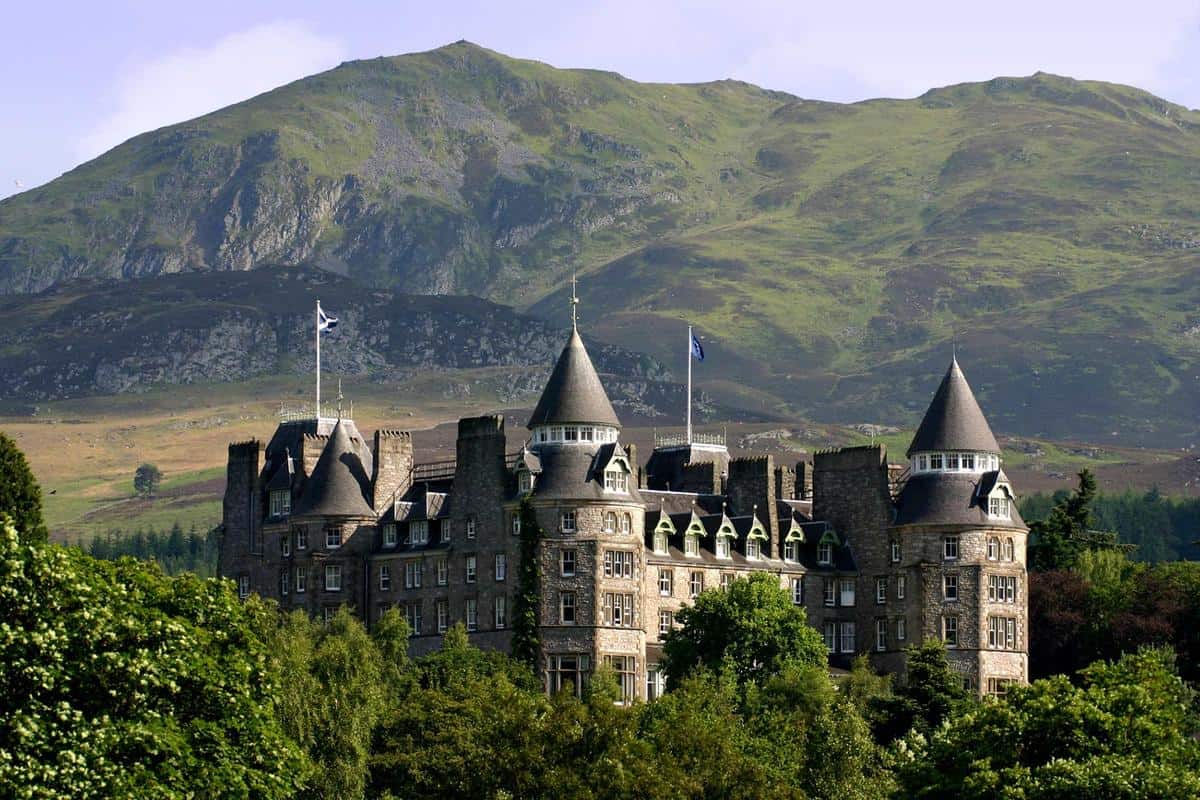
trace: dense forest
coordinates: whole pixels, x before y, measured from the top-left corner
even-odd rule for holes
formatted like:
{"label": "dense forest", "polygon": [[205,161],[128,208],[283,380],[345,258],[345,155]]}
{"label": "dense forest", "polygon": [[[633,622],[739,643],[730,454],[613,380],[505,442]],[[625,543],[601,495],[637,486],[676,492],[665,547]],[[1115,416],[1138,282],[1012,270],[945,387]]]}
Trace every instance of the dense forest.
{"label": "dense forest", "polygon": [[114,560],[125,556],[157,562],[167,574],[174,575],[189,572],[201,577],[215,577],[219,539],[218,528],[213,528],[200,533],[193,525],[186,534],[177,521],[169,531],[159,531],[154,528],[140,529],[130,532],[119,529],[110,529],[104,534],[93,539],[87,549],[93,557],[106,560]]}
{"label": "dense forest", "polygon": [[[1195,689],[1200,658],[1200,563],[1150,565],[1131,561],[1126,547],[1093,531],[1094,482],[1088,475],[1037,524],[1030,585],[1032,630],[1055,632],[1032,643],[1038,681],[983,700],[966,691],[937,639],[910,648],[906,681],[875,674],[863,658],[842,678],[831,678],[820,636],[773,578],[762,573],[701,594],[663,646],[669,691],[653,702],[621,705],[615,676],[602,665],[584,685],[547,695],[524,646],[511,655],[473,648],[462,625],[449,629],[440,651],[414,660],[407,655],[409,630],[401,613],[390,610],[369,632],[345,609],[326,624],[256,597],[240,602],[231,583],[184,573],[173,577],[151,561],[126,558],[110,561],[46,541],[38,492],[23,460],[3,451],[12,443],[0,436],[0,735],[0,796],[18,798],[310,798],[348,800],[411,798],[852,798],[1195,798],[1200,796],[1200,706]],[[521,589],[538,593],[536,570]]]}

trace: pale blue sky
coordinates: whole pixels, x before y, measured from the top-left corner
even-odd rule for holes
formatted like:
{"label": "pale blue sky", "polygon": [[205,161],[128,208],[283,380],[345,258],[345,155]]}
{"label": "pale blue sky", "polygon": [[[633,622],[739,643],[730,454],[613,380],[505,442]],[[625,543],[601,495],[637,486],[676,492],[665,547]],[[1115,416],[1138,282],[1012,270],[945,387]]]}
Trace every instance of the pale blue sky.
{"label": "pale blue sky", "polygon": [[848,101],[880,96],[912,97],[933,86],[1043,71],[1135,85],[1192,108],[1200,107],[1200,0],[1143,0],[1135,4],[1110,0],[1010,0],[1001,4],[938,0],[876,2],[788,0],[662,2],[617,0],[587,4],[550,0],[507,2],[308,2],[301,0],[62,2],[6,3],[0,68],[0,197],[36,186],[140,132],[194,117],[344,61],[430,49],[463,38],[511,55],[541,60],[557,66],[611,69],[638,80],[701,81],[731,77],[813,98]]}

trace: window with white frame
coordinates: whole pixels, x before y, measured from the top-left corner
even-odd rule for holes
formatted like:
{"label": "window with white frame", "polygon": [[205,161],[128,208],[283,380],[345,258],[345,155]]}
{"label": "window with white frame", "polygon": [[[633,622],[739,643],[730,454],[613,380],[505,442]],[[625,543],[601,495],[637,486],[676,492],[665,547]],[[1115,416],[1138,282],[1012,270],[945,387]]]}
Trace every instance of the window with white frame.
{"label": "window with white frame", "polygon": [[477,568],[477,560],[475,555],[468,555],[465,560],[465,582],[468,584],[472,584],[476,582]]}
{"label": "window with white frame", "polygon": [[603,557],[604,571],[604,576],[610,578],[633,578],[633,553],[629,551],[622,551],[606,550]]}
{"label": "window with white frame", "polygon": [[560,512],[560,530],[564,533],[572,533],[576,531],[576,512],[573,510]]}
{"label": "window with white frame", "polygon": [[566,690],[571,691],[577,696],[581,696],[583,686],[590,669],[589,656],[570,654],[568,655],[552,655],[548,657],[547,676],[547,691],[551,694]]}
{"label": "window with white frame", "polygon": [[901,545],[899,539],[893,539],[890,543],[890,553],[892,563],[897,563],[901,561]]}
{"label": "window with white frame", "polygon": [[522,470],[518,473],[519,493],[526,494],[532,491],[534,486],[534,476],[529,470]]}
{"label": "window with white frame", "polygon": [[634,626],[634,595],[630,593],[621,593],[605,592],[602,598],[603,617],[605,625],[630,628]]}
{"label": "window with white frame", "polygon": [[613,655],[604,657],[606,662],[613,671],[621,690],[621,703],[626,704],[636,699],[636,657],[629,655]]}
{"label": "window with white frame", "polygon": [[1016,680],[1012,678],[1003,678],[989,677],[986,684],[987,688],[987,693],[992,696],[1002,698],[1007,695],[1011,688],[1017,684]]}
{"label": "window with white frame", "polygon": [[615,532],[617,521],[616,513],[610,511],[604,514],[604,532]]}
{"label": "window with white frame", "polygon": [[929,454],[929,470],[943,470],[943,455],[939,453]]}
{"label": "window with white frame", "polygon": [[428,543],[429,523],[425,520],[417,520],[409,523],[408,539],[407,543],[411,546],[424,545]]}
{"label": "window with white frame", "polygon": [[689,576],[689,598],[696,599],[704,590],[704,571],[692,570]]}
{"label": "window with white frame", "polygon": [[886,577],[877,577],[875,581],[875,600],[877,604],[885,604],[887,600],[887,584],[888,582]]}
{"label": "window with white frame", "polygon": [[632,519],[630,514],[626,513],[621,516],[620,523],[620,532],[623,534],[630,534],[632,531]]}
{"label": "window with white frame", "polygon": [[338,606],[326,606],[322,608],[322,619],[325,624],[328,624],[336,615],[338,610]]}
{"label": "window with white frame", "polygon": [[342,542],[342,532],[340,527],[334,526],[325,527],[326,549],[335,549],[341,546]]}
{"label": "window with white frame", "polygon": [[875,649],[878,651],[887,651],[887,645],[888,623],[885,618],[876,619],[876,634]]}
{"label": "window with white frame", "polygon": [[466,627],[468,632],[473,632],[478,630],[478,602],[476,598],[468,598],[465,605],[466,615]]}
{"label": "window with white frame", "polygon": [[757,560],[761,558],[761,540],[755,537],[750,537],[746,543],[746,559]]}
{"label": "window with white frame", "polygon": [[952,602],[958,600],[958,576],[953,574],[943,575],[943,600]]}
{"label": "window with white frame", "polygon": [[723,559],[727,559],[731,558],[730,537],[719,535],[716,538],[716,546],[715,557]]}
{"label": "window with white frame", "polygon": [[851,607],[855,605],[855,581],[852,579],[841,579],[839,589],[839,604],[844,607]]}
{"label": "window with white frame", "polygon": [[465,522],[465,537],[468,539],[472,539],[476,538],[476,519],[472,516],[468,516]]}
{"label": "window with white frame", "polygon": [[500,630],[506,628],[507,622],[507,598],[503,595],[495,597],[494,604],[494,623],[495,629]]}
{"label": "window with white frame", "polygon": [[988,537],[986,549],[987,559],[995,561],[999,559],[999,540],[995,537]]}
{"label": "window with white frame", "polygon": [[957,647],[958,641],[958,618],[955,616],[944,616],[942,619],[942,638],[947,647]]}
{"label": "window with white frame", "polygon": [[[521,532],[521,519],[519,514],[513,514],[511,521],[511,530],[513,536],[520,536]],[[474,536],[472,535],[467,538],[474,538]]]}
{"label": "window with white frame", "polygon": [[295,591],[297,594],[306,593],[307,585],[307,568],[302,566],[296,568],[295,575]]}
{"label": "window with white frame", "polygon": [[836,638],[837,630],[836,623],[832,622],[825,622],[823,626],[823,639],[827,650],[830,654],[836,652]]}
{"label": "window with white frame", "polygon": [[290,574],[290,570],[286,569],[281,569],[279,573],[279,588],[281,596],[287,596],[289,592]]}
{"label": "window with white frame", "polygon": [[1003,555],[1005,561],[1015,561],[1015,550],[1013,538],[1007,538],[1004,543]]}
{"label": "window with white frame", "polygon": [[836,605],[836,581],[830,577],[823,579],[823,602],[825,606],[831,607]]}
{"label": "window with white frame", "polygon": [[305,528],[301,527],[297,527],[295,530],[296,540],[296,548],[299,552],[307,549],[307,532]]}
{"label": "window with white frame", "polygon": [[699,537],[694,534],[688,534],[684,536],[685,546],[685,556],[690,557],[697,557],[700,555],[699,548]]}
{"label": "window with white frame", "polygon": [[390,566],[386,564],[379,565],[378,575],[379,585],[379,591],[390,591],[391,583]]}
{"label": "window with white frame", "polygon": [[420,588],[422,583],[422,562],[414,559],[405,561],[405,589]]}
{"label": "window with white frame", "polygon": [[449,624],[449,604],[447,599],[439,599],[436,606],[437,622],[437,633],[444,633],[448,630]]}
{"label": "window with white frame", "polygon": [[668,537],[666,533],[662,531],[655,531],[653,538],[653,549],[656,554],[666,554],[668,551]]}
{"label": "window with white frame", "polygon": [[948,453],[944,455],[946,464],[945,469],[948,471],[957,471],[959,468],[959,453]]}
{"label": "window with white frame", "polygon": [[325,590],[329,592],[334,592],[341,591],[342,587],[342,565],[329,564],[325,566]]}
{"label": "window with white frame", "polygon": [[946,560],[957,560],[959,557],[959,536],[947,536],[943,538],[943,558]]}
{"label": "window with white frame", "polygon": [[574,591],[561,591],[559,597],[559,615],[560,623],[573,625],[576,621],[576,597]]}
{"label": "window with white frame", "polygon": [[804,605],[804,580],[803,576],[791,577],[791,597],[794,605]]}
{"label": "window with white frame", "polygon": [[568,425],[563,428],[565,441],[570,442],[578,441],[578,427],[573,425]]}
{"label": "window with white frame", "polygon": [[270,515],[273,517],[283,517],[289,515],[291,510],[291,492],[287,489],[275,490],[270,492]]}
{"label": "window with white frame", "polygon": [[444,586],[448,584],[448,559],[445,557],[439,557],[436,562],[436,577],[437,585]]}
{"label": "window with white frame", "polygon": [[722,572],[720,575],[720,585],[723,590],[728,590],[735,579],[734,573]]}
{"label": "window with white frame", "polygon": [[670,597],[673,593],[673,570],[668,568],[659,568],[658,581],[659,592],[660,596]]}
{"label": "window with white frame", "polygon": [[648,667],[647,672],[647,700],[652,701],[662,696],[665,690],[665,680],[662,671],[656,667]]}
{"label": "window with white frame", "polygon": [[288,558],[291,554],[291,531],[283,533],[280,538],[281,548],[281,555]]}
{"label": "window with white frame", "polygon": [[925,455],[919,455],[918,458],[918,471],[924,471],[928,469],[928,457]]}
{"label": "window with white frame", "polygon": [[856,646],[856,630],[854,622],[841,622],[839,626],[840,630],[840,651],[843,653],[851,653],[855,652]]}
{"label": "window with white frame", "polygon": [[784,549],[784,557],[785,561],[794,563],[799,561],[799,542],[795,540],[789,540],[785,542]]}
{"label": "window with white frame", "polygon": [[994,518],[1009,519],[1011,515],[1009,497],[1001,495],[999,496],[993,496],[989,497],[989,505],[988,510],[989,516]]}
{"label": "window with white frame", "polygon": [[405,605],[405,612],[406,620],[410,629],[410,635],[415,636],[420,635],[422,631],[422,605],[420,601],[413,601]]}
{"label": "window with white frame", "polygon": [[660,640],[666,637],[673,627],[674,616],[672,611],[668,610],[660,610],[659,615],[659,626],[658,630]]}
{"label": "window with white frame", "polygon": [[624,493],[628,493],[628,475],[623,469],[607,469],[604,475],[604,482],[605,490],[611,492]]}
{"label": "window with white frame", "polygon": [[896,637],[897,641],[906,641],[906,618],[902,617],[896,618]]}
{"label": "window with white frame", "polygon": [[576,550],[572,549],[563,549],[560,554],[560,573],[562,577],[573,577],[576,573]]}
{"label": "window with white frame", "polygon": [[832,564],[832,544],[829,542],[820,542],[818,545],[817,560],[819,565],[827,566]]}
{"label": "window with white frame", "polygon": [[902,575],[896,577],[896,596],[898,600],[904,600],[906,593],[906,576]]}
{"label": "window with white frame", "polygon": [[507,573],[507,558],[505,553],[496,553],[494,557],[494,578],[496,582],[505,582]]}
{"label": "window with white frame", "polygon": [[988,575],[988,601],[998,603],[1015,603],[1017,594],[1017,577],[1010,576]]}
{"label": "window with white frame", "polygon": [[1017,650],[1016,618],[989,616],[988,621],[988,647],[992,649],[1007,650]]}
{"label": "window with white frame", "polygon": [[383,546],[386,548],[394,548],[397,543],[397,533],[395,523],[386,523],[383,527],[383,533],[382,537],[383,541]]}

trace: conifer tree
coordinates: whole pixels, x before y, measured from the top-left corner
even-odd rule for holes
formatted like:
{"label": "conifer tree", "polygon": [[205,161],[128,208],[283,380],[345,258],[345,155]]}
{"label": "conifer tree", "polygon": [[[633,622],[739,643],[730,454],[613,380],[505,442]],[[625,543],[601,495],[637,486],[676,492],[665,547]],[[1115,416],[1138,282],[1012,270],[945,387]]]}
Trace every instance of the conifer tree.
{"label": "conifer tree", "polygon": [[536,673],[540,651],[540,638],[539,615],[542,598],[542,578],[539,548],[544,534],[527,499],[523,499],[518,510],[520,525],[520,561],[516,595],[514,599],[513,622],[512,655],[518,661],[525,664]]}
{"label": "conifer tree", "polygon": [[41,491],[29,467],[25,456],[12,439],[0,432],[0,516],[6,515],[11,518],[22,542],[32,544],[45,542],[48,537],[42,514],[42,498]]}

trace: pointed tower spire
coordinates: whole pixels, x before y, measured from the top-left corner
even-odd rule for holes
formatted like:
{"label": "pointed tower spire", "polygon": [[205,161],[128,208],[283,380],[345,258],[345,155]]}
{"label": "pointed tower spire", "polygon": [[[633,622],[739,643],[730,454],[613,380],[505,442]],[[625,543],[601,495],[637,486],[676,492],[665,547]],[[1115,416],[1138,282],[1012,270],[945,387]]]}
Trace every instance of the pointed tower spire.
{"label": "pointed tower spire", "polygon": [[361,459],[356,452],[347,428],[348,422],[338,419],[305,486],[294,513],[298,515],[329,516],[355,516],[374,517],[368,498],[369,477]]}
{"label": "pointed tower spire", "polygon": [[1000,449],[985,417],[957,361],[956,353],[907,451],[909,458],[915,453],[930,451],[967,451],[999,453]]}

